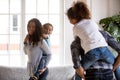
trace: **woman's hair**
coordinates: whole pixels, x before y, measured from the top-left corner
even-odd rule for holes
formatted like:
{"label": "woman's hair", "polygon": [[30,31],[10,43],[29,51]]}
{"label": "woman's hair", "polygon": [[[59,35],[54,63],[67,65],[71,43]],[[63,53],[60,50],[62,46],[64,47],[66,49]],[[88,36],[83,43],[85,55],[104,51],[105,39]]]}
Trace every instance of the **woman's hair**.
{"label": "woman's hair", "polygon": [[77,1],[79,2],[77,2],[72,6],[74,7],[70,7],[67,12],[67,15],[69,19],[76,19],[77,21],[78,22],[82,20],[83,19],[91,19],[91,14],[86,4],[83,2]]}
{"label": "woman's hair", "polygon": [[[31,36],[29,38],[29,42],[30,40],[33,44],[34,45],[38,45],[39,40],[40,41],[42,41],[43,37],[42,39],[42,32],[43,34],[42,29],[42,25],[40,21],[38,19],[34,18],[30,20],[29,21],[27,25],[27,31],[29,27],[29,24],[32,22],[36,23],[35,24],[35,30],[33,34],[28,36]],[[28,30],[28,32],[29,32],[29,31]]]}
{"label": "woman's hair", "polygon": [[49,23],[45,23],[43,26],[43,28],[45,28],[51,26],[53,31],[53,25]]}

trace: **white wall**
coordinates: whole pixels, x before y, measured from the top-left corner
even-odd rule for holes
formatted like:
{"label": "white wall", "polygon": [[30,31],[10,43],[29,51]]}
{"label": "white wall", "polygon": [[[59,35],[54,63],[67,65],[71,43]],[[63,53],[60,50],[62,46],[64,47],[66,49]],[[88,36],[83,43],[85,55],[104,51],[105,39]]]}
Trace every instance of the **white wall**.
{"label": "white wall", "polygon": [[93,19],[97,22],[99,22],[100,19],[106,17],[111,16],[115,14],[118,14],[120,11],[120,0],[87,0],[88,5],[89,4],[91,12],[92,10],[92,15]]}
{"label": "white wall", "polygon": [[64,44],[64,49],[65,47],[64,51],[65,49],[65,55],[64,53],[65,59],[65,65],[72,65],[72,61],[70,49],[70,45],[73,39],[72,26],[74,26],[70,24],[66,15],[66,12],[68,8],[72,5],[72,0],[65,0],[65,12],[64,10],[65,15],[64,26],[64,32],[65,34],[64,41],[65,39]]}
{"label": "white wall", "polygon": [[[94,20],[98,23],[100,19],[108,16],[111,16],[120,12],[120,0],[87,0],[87,4],[89,5],[90,9],[92,12],[92,16]],[[65,46],[65,50],[64,48],[65,52],[65,64],[68,65],[73,65],[72,62],[71,58],[70,45],[73,39],[72,26],[74,26],[70,24],[65,14],[64,26],[65,36],[65,40],[64,38],[65,42],[64,40],[65,44],[64,44]],[[67,9],[73,4],[71,3],[75,0],[65,0],[65,12],[66,14]]]}

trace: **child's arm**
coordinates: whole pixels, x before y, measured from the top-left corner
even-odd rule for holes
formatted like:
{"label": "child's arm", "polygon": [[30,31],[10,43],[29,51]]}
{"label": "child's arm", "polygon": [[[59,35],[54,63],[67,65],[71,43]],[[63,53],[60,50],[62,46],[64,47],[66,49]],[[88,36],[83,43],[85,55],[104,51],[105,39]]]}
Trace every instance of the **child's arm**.
{"label": "child's arm", "polygon": [[27,47],[29,40],[29,35],[26,35],[26,36],[23,43],[24,43],[24,45],[23,49],[25,53],[26,55],[27,53],[27,48],[29,47]]}
{"label": "child's arm", "polygon": [[24,40],[24,45],[28,43],[27,42],[29,41],[29,35],[26,35],[25,39]]}

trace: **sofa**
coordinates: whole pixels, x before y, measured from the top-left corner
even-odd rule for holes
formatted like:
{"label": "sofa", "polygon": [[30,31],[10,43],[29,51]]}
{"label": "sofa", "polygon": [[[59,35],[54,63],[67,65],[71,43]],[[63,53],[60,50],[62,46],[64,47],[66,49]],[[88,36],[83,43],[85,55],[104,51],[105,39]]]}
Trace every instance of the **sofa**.
{"label": "sofa", "polygon": [[[29,78],[27,71],[27,69],[25,68],[12,67],[8,67],[0,66],[0,80],[28,80]],[[73,74],[74,76],[74,71],[73,67],[69,66],[65,67],[53,67],[49,68],[49,75],[47,76],[47,80],[72,80]]]}

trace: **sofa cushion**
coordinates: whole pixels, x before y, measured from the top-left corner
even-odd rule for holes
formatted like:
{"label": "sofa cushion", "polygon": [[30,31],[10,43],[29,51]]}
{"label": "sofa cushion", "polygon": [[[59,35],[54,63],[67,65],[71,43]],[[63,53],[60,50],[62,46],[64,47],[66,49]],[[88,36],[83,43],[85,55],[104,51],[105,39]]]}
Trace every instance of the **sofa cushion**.
{"label": "sofa cushion", "polygon": [[[0,80],[28,80],[29,78],[27,71],[27,69],[26,68],[22,68],[10,67],[6,67],[0,66]],[[70,66],[66,66],[68,67],[55,67],[49,68],[49,75],[47,76],[47,80],[71,80],[71,79],[74,74],[74,69]]]}
{"label": "sofa cushion", "polygon": [[54,68],[50,68],[49,71],[48,80],[71,80],[71,79],[74,74],[74,69],[71,67],[56,67]]}

